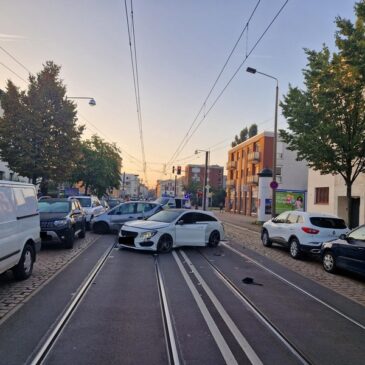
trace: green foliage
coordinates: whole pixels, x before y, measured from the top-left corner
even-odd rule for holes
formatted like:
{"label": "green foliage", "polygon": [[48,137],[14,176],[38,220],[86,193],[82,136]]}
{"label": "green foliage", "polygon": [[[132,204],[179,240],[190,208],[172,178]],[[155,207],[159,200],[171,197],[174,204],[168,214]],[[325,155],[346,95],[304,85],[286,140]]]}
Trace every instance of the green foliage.
{"label": "green foliage", "polygon": [[240,132],[240,136],[238,138],[238,135],[235,136],[235,140],[231,143],[232,148],[252,137],[256,135],[257,133],[257,126],[256,124],[252,124],[249,128],[249,130],[247,127],[243,128]]}
{"label": "green foliage", "polygon": [[365,172],[365,35],[365,2],[361,1],[354,6],[358,18],[354,26],[348,19],[336,18],[338,30],[335,35],[338,52],[331,55],[329,49],[325,46],[318,52],[306,49],[308,63],[306,68],[303,72],[306,89],[302,90],[296,87],[289,86],[289,90],[281,105],[283,113],[288,122],[288,130],[280,130],[280,136],[288,145],[290,150],[297,151],[297,160],[306,160],[309,166],[323,174],[340,174],[343,178],[347,187],[348,209],[348,221],[351,226],[351,186],[361,172]]}
{"label": "green foliage", "polygon": [[87,194],[90,189],[100,197],[109,189],[113,188],[119,188],[120,184],[120,172],[122,160],[119,149],[115,145],[106,142],[96,135],[93,135],[90,140],[83,141],[81,145],[82,155],[74,174],[73,180],[77,182],[83,181],[85,188]]}
{"label": "green foliage", "polygon": [[70,178],[80,154],[79,145],[83,127],[77,126],[76,109],[74,104],[70,101],[65,99],[66,89],[59,77],[60,67],[49,60],[36,76],[30,75],[27,91],[21,91],[9,79],[5,91],[0,98],[4,114],[0,121],[0,157],[8,163],[10,169],[23,176],[31,178],[34,184],[39,177],[45,182],[51,179],[56,182],[66,181]]}
{"label": "green foliage", "polygon": [[191,194],[191,204],[194,206],[200,202],[201,202],[201,199],[198,199],[197,194],[198,191],[203,191],[203,186],[200,182],[196,182],[192,181],[191,183],[183,187],[186,192]]}
{"label": "green foliage", "polygon": [[214,188],[211,190],[212,194],[212,206],[215,207],[219,207],[221,202],[224,205],[225,202],[226,192],[224,189],[214,189]]}

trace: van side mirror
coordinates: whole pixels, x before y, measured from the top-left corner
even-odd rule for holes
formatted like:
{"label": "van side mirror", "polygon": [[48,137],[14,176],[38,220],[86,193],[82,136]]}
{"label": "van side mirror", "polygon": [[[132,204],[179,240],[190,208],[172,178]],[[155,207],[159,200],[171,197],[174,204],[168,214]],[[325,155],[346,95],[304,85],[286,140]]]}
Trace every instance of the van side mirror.
{"label": "van side mirror", "polygon": [[345,234],[341,234],[339,237],[339,239],[343,240],[347,240],[347,235]]}

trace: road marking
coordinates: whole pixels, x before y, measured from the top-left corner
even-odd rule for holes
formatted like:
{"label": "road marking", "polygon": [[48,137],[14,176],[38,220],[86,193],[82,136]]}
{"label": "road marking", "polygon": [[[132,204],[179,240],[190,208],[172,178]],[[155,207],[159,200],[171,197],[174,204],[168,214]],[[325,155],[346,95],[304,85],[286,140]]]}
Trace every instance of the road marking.
{"label": "road marking", "polygon": [[195,287],[192,281],[188,275],[175,251],[171,252],[179,268],[181,273],[187,284],[199,308],[216,343],[224,359],[227,364],[234,365],[238,364],[228,345],[225,340],[218,328],[207,308],[199,293]]}
{"label": "road marking", "polygon": [[341,312],[329,304],[320,299],[316,297],[312,294],[286,279],[268,268],[261,264],[257,261],[246,255],[234,248],[224,243],[222,243],[223,246],[242,257],[250,261],[279,279],[289,285],[321,304],[359,327],[365,331],[365,325],[364,325]]}
{"label": "road marking", "polygon": [[180,251],[183,257],[190,267],[192,271],[200,283],[219,313],[234,337],[246,355],[253,365],[261,365],[263,364],[253,349],[239,330],[231,318],[217,298],[201,276],[195,267],[186,254],[182,251]]}

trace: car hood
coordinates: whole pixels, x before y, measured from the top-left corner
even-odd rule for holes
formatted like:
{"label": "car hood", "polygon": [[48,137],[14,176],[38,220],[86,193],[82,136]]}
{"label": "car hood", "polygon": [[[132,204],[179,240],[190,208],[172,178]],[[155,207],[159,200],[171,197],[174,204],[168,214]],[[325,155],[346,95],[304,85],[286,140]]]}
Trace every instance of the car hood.
{"label": "car hood", "polygon": [[145,230],[154,229],[159,229],[168,227],[171,224],[169,223],[160,222],[154,221],[148,221],[134,220],[136,221],[131,221],[123,225],[123,227],[131,227],[141,229],[147,229]]}
{"label": "car hood", "polygon": [[68,214],[69,213],[42,213],[41,211],[40,216],[40,220],[54,220],[61,219],[65,218]]}

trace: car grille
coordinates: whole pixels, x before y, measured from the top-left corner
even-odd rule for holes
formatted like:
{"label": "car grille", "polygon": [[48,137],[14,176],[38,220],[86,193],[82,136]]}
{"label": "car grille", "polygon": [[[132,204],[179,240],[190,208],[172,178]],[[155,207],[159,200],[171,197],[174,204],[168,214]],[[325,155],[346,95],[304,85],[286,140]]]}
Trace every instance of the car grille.
{"label": "car grille", "polygon": [[54,225],[53,221],[41,221],[40,224],[41,228],[53,228],[54,226]]}
{"label": "car grille", "polygon": [[121,236],[124,237],[130,237],[135,238],[139,235],[137,234],[139,233],[130,231],[122,230],[121,231]]}

